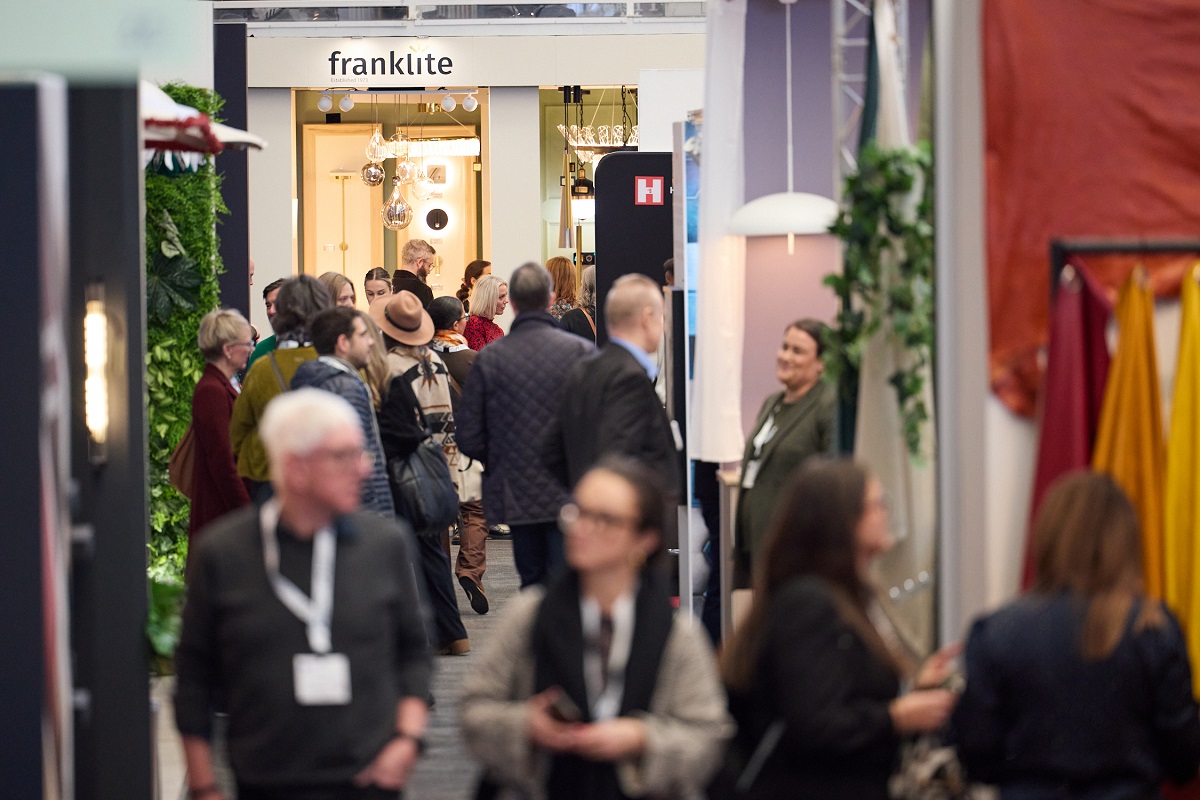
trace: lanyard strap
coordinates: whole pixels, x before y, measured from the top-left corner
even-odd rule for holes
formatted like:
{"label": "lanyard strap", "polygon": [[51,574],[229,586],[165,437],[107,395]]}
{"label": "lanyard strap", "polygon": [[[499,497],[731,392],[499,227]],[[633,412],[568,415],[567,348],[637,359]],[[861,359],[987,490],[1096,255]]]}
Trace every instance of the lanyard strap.
{"label": "lanyard strap", "polygon": [[331,650],[331,623],[336,552],[334,533],[329,526],[321,528],[314,535],[311,578],[312,596],[308,597],[290,580],[279,572],[280,559],[277,529],[280,512],[278,501],[273,499],[263,504],[260,511],[260,525],[262,533],[264,565],[268,579],[277,598],[299,619],[306,624],[309,646],[314,653],[325,654]]}

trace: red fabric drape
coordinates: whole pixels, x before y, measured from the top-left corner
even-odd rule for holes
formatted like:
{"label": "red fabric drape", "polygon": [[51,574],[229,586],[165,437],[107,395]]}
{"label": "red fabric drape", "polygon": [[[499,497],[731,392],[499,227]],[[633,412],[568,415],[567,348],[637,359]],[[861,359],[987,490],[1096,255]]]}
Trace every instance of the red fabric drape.
{"label": "red fabric drape", "polygon": [[[1053,239],[1070,237],[1177,238],[1193,236],[1200,227],[1200,46],[1200,6],[1193,0],[986,0],[983,13],[986,130],[987,260],[990,326],[990,378],[993,390],[1016,414],[1033,415],[1040,376],[1037,356],[1048,335],[1049,244]],[[1195,258],[1143,260],[1157,294],[1174,294],[1183,271]],[[1137,259],[1125,257],[1094,260],[1094,277],[1104,288],[1115,291]]]}
{"label": "red fabric drape", "polygon": [[1041,420],[1036,468],[1026,543],[1022,588],[1028,588],[1033,581],[1035,568],[1032,538],[1032,525],[1046,491],[1055,480],[1070,471],[1086,468],[1090,465],[1110,363],[1105,333],[1112,311],[1112,304],[1091,278],[1082,259],[1073,258],[1055,297],[1041,407]]}

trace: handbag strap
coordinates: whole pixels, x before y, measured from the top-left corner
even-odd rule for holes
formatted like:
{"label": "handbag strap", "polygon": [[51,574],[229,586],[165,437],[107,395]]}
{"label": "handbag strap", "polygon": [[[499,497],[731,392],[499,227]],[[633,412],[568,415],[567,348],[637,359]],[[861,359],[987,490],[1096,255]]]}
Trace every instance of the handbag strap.
{"label": "handbag strap", "polygon": [[591,328],[594,338],[597,332],[595,323],[592,317],[585,308],[584,309],[581,305],[580,309],[584,315],[588,322]]}
{"label": "handbag strap", "polygon": [[280,392],[286,392],[288,387],[283,377],[274,352],[273,350],[269,355],[269,359],[280,388]]}

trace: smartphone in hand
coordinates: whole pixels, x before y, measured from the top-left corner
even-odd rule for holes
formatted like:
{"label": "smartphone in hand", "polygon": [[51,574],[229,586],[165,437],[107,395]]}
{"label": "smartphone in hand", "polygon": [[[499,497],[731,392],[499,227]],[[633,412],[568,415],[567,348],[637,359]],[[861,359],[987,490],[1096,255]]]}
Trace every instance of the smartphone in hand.
{"label": "smartphone in hand", "polygon": [[558,696],[548,709],[549,715],[554,719],[563,723],[577,723],[583,721],[583,714],[577,705],[564,691],[560,690]]}

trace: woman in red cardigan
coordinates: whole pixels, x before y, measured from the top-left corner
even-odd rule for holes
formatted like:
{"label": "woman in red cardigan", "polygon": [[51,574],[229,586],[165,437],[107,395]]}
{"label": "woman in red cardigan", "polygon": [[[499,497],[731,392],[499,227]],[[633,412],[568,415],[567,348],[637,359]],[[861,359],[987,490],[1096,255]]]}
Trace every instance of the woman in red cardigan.
{"label": "woman in red cardigan", "polygon": [[198,331],[197,344],[207,364],[193,394],[192,423],[194,442],[193,484],[188,532],[189,540],[208,523],[233,510],[249,505],[250,499],[245,486],[237,471],[230,441],[230,419],[239,388],[233,383],[233,376],[245,367],[253,347],[249,322],[235,309],[216,309],[202,318]]}
{"label": "woman in red cardigan", "polygon": [[495,275],[487,274],[479,278],[471,294],[469,305],[470,313],[464,332],[468,345],[472,350],[479,351],[486,345],[504,335],[503,330],[492,320],[504,312],[508,304],[508,285]]}

